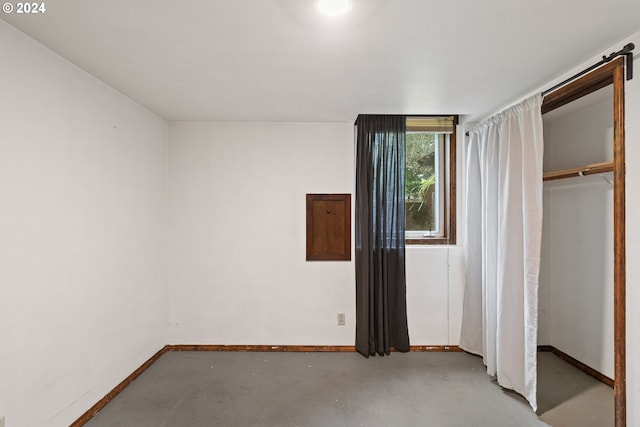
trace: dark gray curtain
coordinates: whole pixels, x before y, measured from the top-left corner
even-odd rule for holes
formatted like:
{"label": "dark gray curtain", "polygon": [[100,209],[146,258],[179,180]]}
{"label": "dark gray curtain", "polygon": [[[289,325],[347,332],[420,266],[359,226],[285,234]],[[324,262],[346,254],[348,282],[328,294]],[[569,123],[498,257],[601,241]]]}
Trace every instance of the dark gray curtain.
{"label": "dark gray curtain", "polygon": [[405,249],[405,144],[406,116],[359,115],[356,122],[356,196],[355,219],[356,271],[356,350],[366,357],[389,354],[391,348],[401,351],[409,351],[409,341],[406,310]]}

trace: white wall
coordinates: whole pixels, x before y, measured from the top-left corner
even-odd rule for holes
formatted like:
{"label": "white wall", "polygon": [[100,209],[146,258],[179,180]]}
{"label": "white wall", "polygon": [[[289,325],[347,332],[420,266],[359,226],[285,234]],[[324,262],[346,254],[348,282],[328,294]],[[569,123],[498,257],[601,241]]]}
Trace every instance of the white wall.
{"label": "white wall", "polygon": [[167,299],[161,257],[164,246],[166,123],[0,20],[0,174],[0,393],[0,411],[9,427],[67,426],[165,344]]}
{"label": "white wall", "polygon": [[[613,186],[602,178],[613,180],[612,172],[601,176],[591,176],[548,181],[544,185],[543,249],[541,257],[539,320],[539,345],[552,345],[609,377],[614,378],[613,297]],[[613,95],[612,88],[608,87],[543,116],[545,146],[544,171],[553,171],[613,160]]]}
{"label": "white wall", "polygon": [[[350,193],[355,204],[353,125],[348,123],[225,123],[182,122],[169,124],[169,148],[171,296],[169,343],[307,345],[353,345],[355,330],[355,282],[354,261],[346,262],[306,262],[305,257],[305,193]],[[412,345],[457,343],[459,326],[458,315],[461,291],[460,254],[451,248],[408,247],[407,252],[407,288],[409,329]],[[347,326],[337,327],[336,314],[346,312]],[[450,298],[449,292],[457,293],[458,297]],[[453,322],[449,322],[450,312],[454,312]]]}
{"label": "white wall", "polygon": [[[169,129],[170,228],[169,237],[171,296],[169,343],[318,345],[325,344],[353,344],[354,294],[354,261],[306,262],[305,193],[353,193],[353,126],[348,124],[215,123],[171,123]],[[337,327],[337,312],[346,312],[347,327]]]}
{"label": "white wall", "polygon": [[458,345],[462,318],[462,304],[464,289],[464,253],[463,248],[456,246],[424,246],[412,245],[406,247],[407,301],[407,313],[411,345]]}

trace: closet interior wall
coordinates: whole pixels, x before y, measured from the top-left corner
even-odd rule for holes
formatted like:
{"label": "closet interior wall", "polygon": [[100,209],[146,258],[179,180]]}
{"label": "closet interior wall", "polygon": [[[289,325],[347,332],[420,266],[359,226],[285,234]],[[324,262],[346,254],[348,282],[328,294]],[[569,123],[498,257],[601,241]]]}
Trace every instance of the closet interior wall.
{"label": "closet interior wall", "polygon": [[[614,313],[613,292],[614,286],[613,173],[606,173],[545,181],[543,195],[544,208],[539,298],[539,344],[552,346],[614,380]],[[599,163],[613,161],[613,85],[604,88],[543,115],[545,144],[544,173]]]}

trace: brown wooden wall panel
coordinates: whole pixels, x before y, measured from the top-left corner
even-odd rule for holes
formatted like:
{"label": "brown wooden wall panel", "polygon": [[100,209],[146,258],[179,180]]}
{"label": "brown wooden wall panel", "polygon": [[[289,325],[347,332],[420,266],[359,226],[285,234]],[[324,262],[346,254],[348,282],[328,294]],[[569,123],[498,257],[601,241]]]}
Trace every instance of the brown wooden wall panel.
{"label": "brown wooden wall panel", "polygon": [[307,261],[316,260],[351,260],[351,194],[306,194],[306,239],[306,257]]}

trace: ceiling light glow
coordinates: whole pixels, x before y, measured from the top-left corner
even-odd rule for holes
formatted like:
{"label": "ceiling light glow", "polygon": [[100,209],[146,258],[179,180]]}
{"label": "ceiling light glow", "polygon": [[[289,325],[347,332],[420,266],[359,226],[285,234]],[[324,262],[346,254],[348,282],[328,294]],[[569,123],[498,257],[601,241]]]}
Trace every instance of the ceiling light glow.
{"label": "ceiling light glow", "polygon": [[321,14],[328,16],[338,16],[343,15],[347,13],[351,10],[352,6],[352,0],[317,0],[315,4],[316,10]]}

